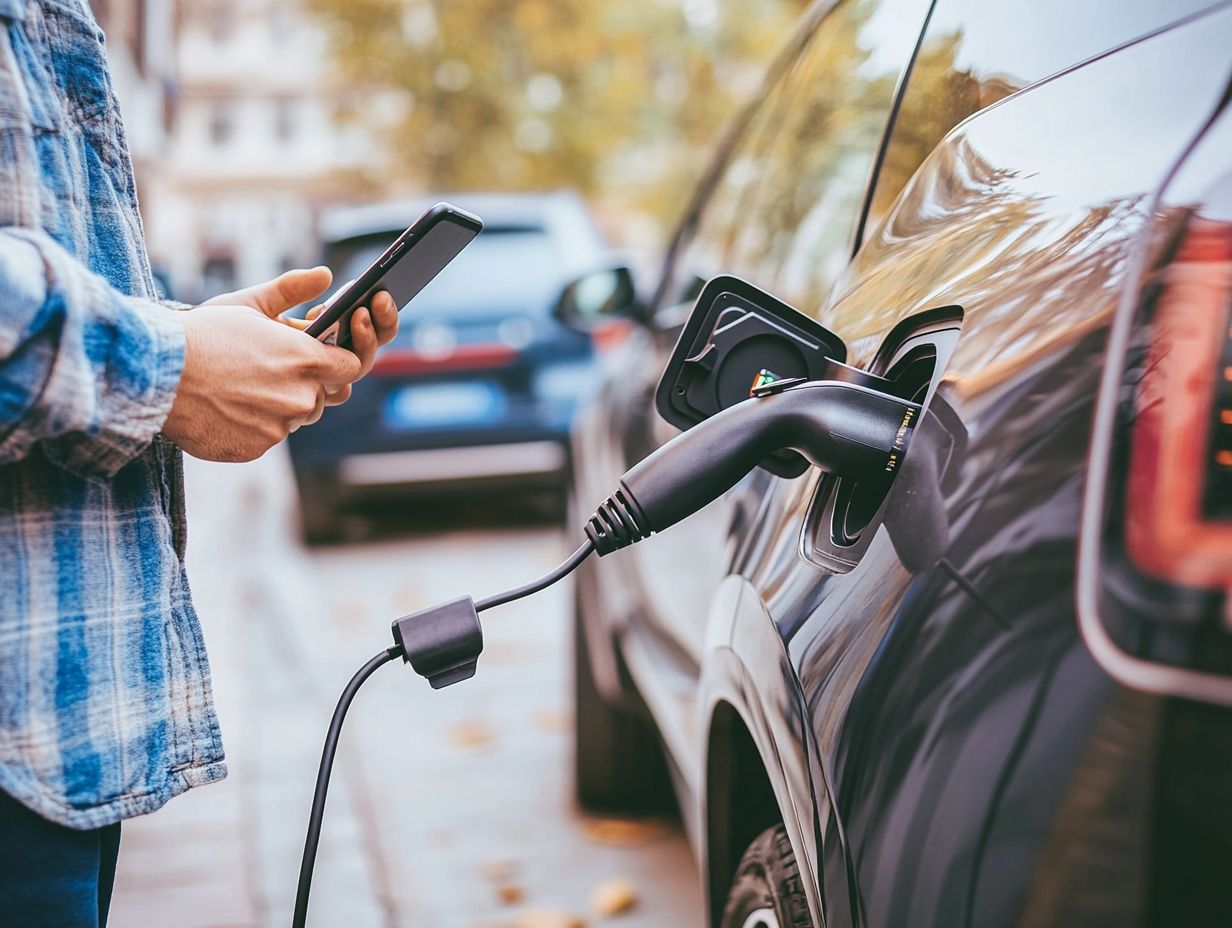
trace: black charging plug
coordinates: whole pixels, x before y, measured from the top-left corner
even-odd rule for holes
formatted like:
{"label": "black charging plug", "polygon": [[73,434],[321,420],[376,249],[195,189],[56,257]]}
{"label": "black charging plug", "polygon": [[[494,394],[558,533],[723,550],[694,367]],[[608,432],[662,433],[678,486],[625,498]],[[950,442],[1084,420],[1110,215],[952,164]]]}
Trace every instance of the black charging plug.
{"label": "black charging plug", "polygon": [[897,474],[921,413],[921,405],[859,383],[828,381],[769,383],[766,393],[728,407],[676,437],[629,470],[621,479],[619,489],[601,505],[584,529],[600,556],[627,546],[683,520],[725,493],[771,453],[790,449],[827,471],[871,484],[888,484]]}

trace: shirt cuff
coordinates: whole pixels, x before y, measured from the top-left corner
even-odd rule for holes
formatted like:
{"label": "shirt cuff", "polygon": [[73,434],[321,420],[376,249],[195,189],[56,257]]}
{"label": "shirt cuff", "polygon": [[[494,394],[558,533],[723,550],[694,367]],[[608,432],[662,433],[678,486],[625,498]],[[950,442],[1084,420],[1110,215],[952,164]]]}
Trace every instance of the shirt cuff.
{"label": "shirt cuff", "polygon": [[67,470],[83,476],[109,478],[143,452],[160,433],[173,406],[183,370],[186,351],[184,324],[178,313],[154,301],[122,296],[107,288],[96,296],[114,300],[113,317],[117,332],[99,390],[98,405],[94,419],[96,426],[85,433],[68,434],[43,444],[48,457]]}
{"label": "shirt cuff", "polygon": [[184,323],[175,310],[169,310],[165,305],[129,298],[130,308],[146,327],[151,340],[150,360],[152,371],[147,390],[131,405],[130,419],[136,428],[132,438],[142,449],[162,430],[174,402],[182,375],[186,356],[186,340]]}

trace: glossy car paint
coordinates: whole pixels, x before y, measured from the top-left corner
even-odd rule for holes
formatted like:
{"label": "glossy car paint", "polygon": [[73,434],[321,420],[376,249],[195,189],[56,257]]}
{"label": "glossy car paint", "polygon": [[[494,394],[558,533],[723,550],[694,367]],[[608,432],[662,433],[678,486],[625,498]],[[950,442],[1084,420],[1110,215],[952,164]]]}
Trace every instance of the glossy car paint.
{"label": "glossy car paint", "polygon": [[[866,243],[845,301],[858,301],[864,327],[938,301],[968,307],[960,342],[941,392],[961,416],[971,439],[958,490],[947,500],[952,534],[947,561],[980,592],[977,600],[937,566],[912,577],[897,567],[893,549],[880,538],[857,569],[805,594],[769,597],[768,610],[789,626],[807,608],[811,634],[797,634],[788,642],[806,705],[840,702],[848,707],[841,728],[814,718],[817,768],[844,828],[822,846],[846,851],[835,868],[853,873],[860,893],[846,906],[848,919],[876,924],[1096,923],[1128,924],[1149,907],[1150,768],[1154,762],[1153,699],[1113,687],[1076,635],[1073,586],[1078,515],[1090,425],[1110,313],[1118,298],[1134,237],[1144,227],[1148,195],[1216,104],[1229,70],[1218,49],[1232,37],[1232,17],[1225,14],[1161,35],[1012,98],[966,123],[925,164],[880,232]],[[956,250],[941,274],[921,274],[911,255],[927,252],[939,239],[981,241],[981,249]],[[755,588],[773,588],[782,558],[742,567]],[[991,242],[970,225],[995,223],[999,216],[1014,216],[1013,231]],[[1078,139],[1089,151],[1118,152],[1116,169],[1055,140]],[[965,185],[940,185],[941,176],[987,179]],[[1134,108],[1107,106],[1121,93],[1133,96]],[[841,922],[838,893],[831,901],[831,922]],[[821,659],[841,641],[842,660]],[[1168,73],[1168,87],[1141,76]]]}
{"label": "glossy car paint", "polygon": [[[634,686],[649,705],[674,764],[684,813],[708,879],[712,918],[752,825],[740,823],[741,784],[731,785],[732,746],[749,739],[806,878],[813,916],[818,925],[1144,925],[1224,923],[1232,901],[1220,864],[1229,855],[1228,714],[1119,687],[1094,661],[1077,634],[1074,582],[1079,514],[1092,419],[1110,316],[1127,282],[1128,257],[1150,218],[1151,195],[1217,105],[1228,81],[1232,15],[1226,6],[1191,20],[1142,4],[1144,30],[1119,49],[1095,48],[1047,79],[1031,78],[945,135],[901,192],[873,212],[861,246],[820,320],[846,340],[855,364],[867,364],[889,329],[914,313],[948,303],[964,307],[962,332],[936,395],[960,420],[967,447],[945,478],[944,543],[931,563],[908,569],[883,525],[854,569],[842,574],[821,570],[801,555],[813,539],[800,534],[820,483],[816,475],[788,482],[758,471],[669,545],[667,535],[588,567],[579,580],[591,654],[613,699]],[[648,409],[646,384],[625,382],[588,413],[575,440],[580,501],[608,492],[621,471],[666,436]],[[671,331],[642,333],[630,345],[624,375],[670,347]],[[720,269],[775,289],[740,266]]]}

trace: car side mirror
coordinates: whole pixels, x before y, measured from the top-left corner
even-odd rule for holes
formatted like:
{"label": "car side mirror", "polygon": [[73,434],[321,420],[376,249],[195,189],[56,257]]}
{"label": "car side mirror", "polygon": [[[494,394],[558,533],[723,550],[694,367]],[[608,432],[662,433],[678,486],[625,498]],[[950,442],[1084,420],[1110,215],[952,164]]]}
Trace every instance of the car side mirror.
{"label": "car side mirror", "polygon": [[590,332],[604,323],[622,320],[641,321],[644,317],[644,307],[639,300],[632,270],[626,266],[616,266],[587,273],[575,279],[564,287],[553,309],[553,316],[564,325],[582,332]]}

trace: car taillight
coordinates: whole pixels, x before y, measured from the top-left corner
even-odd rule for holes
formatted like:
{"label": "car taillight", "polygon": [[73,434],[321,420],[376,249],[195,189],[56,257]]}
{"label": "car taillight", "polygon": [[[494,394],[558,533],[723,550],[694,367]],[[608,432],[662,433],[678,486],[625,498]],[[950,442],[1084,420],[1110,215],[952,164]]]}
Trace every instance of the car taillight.
{"label": "car taillight", "polygon": [[597,352],[604,353],[615,350],[626,341],[633,330],[634,326],[630,321],[617,319],[603,322],[595,326],[591,332],[592,344]]}
{"label": "car taillight", "polygon": [[1186,223],[1176,248],[1155,289],[1150,338],[1132,429],[1125,509],[1127,551],[1136,567],[1160,579],[1189,586],[1224,589],[1232,586],[1232,222],[1212,219],[1197,211]]}
{"label": "car taillight", "polygon": [[1178,156],[1149,202],[1148,221],[1125,263],[1124,289],[1112,317],[1092,428],[1078,549],[1077,608],[1080,632],[1091,655],[1116,681],[1139,690],[1232,707],[1232,160],[1232,91],[1224,94]]}
{"label": "car taillight", "polygon": [[517,360],[520,355],[520,351],[504,344],[493,342],[450,346],[438,351],[429,351],[413,348],[402,348],[392,345],[378,353],[371,372],[381,375],[417,375],[459,371],[487,369],[506,366]]}

